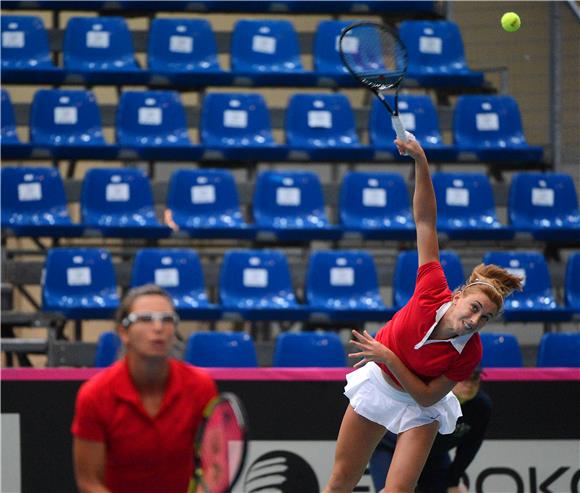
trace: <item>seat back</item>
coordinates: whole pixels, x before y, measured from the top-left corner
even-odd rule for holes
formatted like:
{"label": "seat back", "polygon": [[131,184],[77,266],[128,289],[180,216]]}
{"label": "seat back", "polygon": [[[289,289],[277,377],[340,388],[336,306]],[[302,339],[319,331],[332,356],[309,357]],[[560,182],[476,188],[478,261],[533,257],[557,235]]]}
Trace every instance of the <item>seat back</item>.
{"label": "seat back", "polygon": [[115,331],[108,331],[100,333],[97,343],[94,366],[102,368],[110,366],[117,360],[120,348],[121,350],[122,343],[119,337]]}
{"label": "seat back", "polygon": [[296,94],[291,97],[287,108],[285,125],[287,142],[290,146],[298,148],[339,147],[352,146],[360,144],[355,125],[354,115],[348,98],[342,94]]}
{"label": "seat back", "polygon": [[[426,146],[442,145],[443,141],[440,131],[438,117],[435,107],[430,97],[426,95],[402,95],[398,98],[399,115],[405,129],[414,134],[417,140]],[[388,112],[380,100],[373,98],[369,120],[369,138],[372,146],[382,148],[389,148],[393,146],[393,141],[396,137]],[[386,95],[385,98],[390,105],[394,107],[394,97]]]}
{"label": "seat back", "polygon": [[125,19],[121,17],[105,16],[107,17],[73,17],[69,19],[64,35],[63,54],[64,65],[67,69],[84,71],[89,70],[114,71],[138,68],[135,56],[132,37]]}
{"label": "seat back", "polygon": [[302,332],[298,333],[290,332],[284,332],[277,336],[275,345],[273,363],[273,367],[343,367],[347,366],[346,361],[345,351],[341,341],[337,334],[330,332]]}
{"label": "seat back", "polygon": [[483,355],[481,365],[484,368],[507,367],[522,367],[523,363],[522,356],[519,344],[515,336],[511,334],[497,333],[489,333],[485,332],[480,334],[483,348]]}
{"label": "seat back", "polygon": [[576,312],[580,312],[580,251],[574,253],[568,258],[566,271],[564,292],[566,305],[576,310]]}
{"label": "seat back", "polygon": [[545,333],[541,339],[538,352],[537,363],[537,367],[572,367],[576,368],[580,367],[580,333]]}
{"label": "seat back", "polygon": [[172,211],[173,219],[179,226],[198,227],[205,227],[231,225],[244,223],[241,211],[236,184],[231,171],[220,169],[180,169],[173,173],[169,183],[167,201],[167,207]]}
{"label": "seat back", "polygon": [[519,108],[515,99],[507,95],[466,95],[458,97],[453,116],[453,130],[454,142],[458,147],[471,148],[519,148],[528,146],[523,131]]}
{"label": "seat back", "polygon": [[26,167],[2,167],[1,172],[1,221],[3,226],[18,225],[54,225],[71,224],[63,182],[58,170],[54,168]]}
{"label": "seat back", "polygon": [[373,227],[383,225],[401,226],[413,223],[407,186],[402,176],[398,173],[380,172],[349,172],[344,175],[340,188],[339,209],[341,223],[347,227]]}
{"label": "seat back", "polygon": [[115,272],[110,254],[106,249],[88,248],[52,248],[47,253],[43,275],[42,290],[43,309],[50,311],[65,311],[74,308],[89,311],[93,308],[101,308],[110,306],[114,310],[119,302]]}
{"label": "seat back", "polygon": [[271,250],[233,250],[225,253],[220,273],[219,293],[223,308],[254,308],[289,307],[296,304],[288,262],[283,253]]}
{"label": "seat back", "polygon": [[188,135],[185,111],[178,93],[174,91],[127,91],[122,93],[116,115],[116,139],[119,144],[125,146],[153,146],[190,145],[191,143]]}
{"label": "seat back", "polygon": [[1,143],[6,143],[15,144],[20,142],[17,134],[15,116],[13,106],[11,102],[9,93],[3,89],[1,89],[1,108],[0,117],[1,121],[0,140]]}
{"label": "seat back", "polygon": [[2,68],[9,69],[28,69],[54,67],[51,59],[49,49],[48,36],[43,22],[41,18],[34,16],[23,16],[4,15],[0,18],[2,35]]}
{"label": "seat back", "polygon": [[219,70],[216,40],[210,24],[206,19],[173,19],[157,18],[152,20],[149,31],[148,52],[148,65],[150,70],[157,71],[198,71]]}
{"label": "seat back", "polygon": [[78,90],[57,90],[41,89],[36,92],[31,106],[30,123],[30,139],[32,143],[44,145],[105,145],[102,128],[100,111],[94,94],[90,91]]}
{"label": "seat back", "polygon": [[323,227],[329,224],[324,207],[324,200],[322,188],[318,175],[312,172],[300,171],[263,171],[257,176],[253,198],[253,213],[255,221],[258,226],[278,228],[291,227]]}
{"label": "seat back", "polygon": [[371,255],[364,251],[315,251],[310,255],[306,277],[305,292],[307,301],[311,307],[323,307],[331,309],[385,308],[379,292],[378,278],[374,261]]}
{"label": "seat back", "polygon": [[508,206],[508,215],[511,223],[514,227],[524,229],[540,225],[544,226],[548,224],[556,227],[564,225],[580,225],[580,212],[578,204],[577,192],[571,176],[563,173],[549,173],[528,172],[515,174],[512,179],[509,191]]}
{"label": "seat back", "polygon": [[253,368],[258,366],[255,347],[251,336],[245,333],[237,332],[194,332],[189,336],[184,356],[185,361],[194,365],[202,367],[246,367]]}
{"label": "seat back", "polygon": [[[313,52],[315,70],[320,73],[329,74],[348,74],[348,71],[344,65],[340,56],[338,43],[342,30],[351,24],[347,21],[324,20],[319,23],[315,34]],[[353,51],[358,51],[358,47],[356,42],[352,42],[352,46],[346,46]]]}
{"label": "seat back", "polygon": [[81,216],[85,224],[95,226],[120,226],[153,225],[158,223],[153,203],[153,197],[150,183],[144,172],[136,168],[91,168],[86,173],[83,182],[81,196]]}
{"label": "seat back", "polygon": [[557,307],[552,287],[551,279],[545,257],[539,252],[502,251],[487,252],[482,261],[486,264],[494,264],[504,268],[508,271],[517,276],[523,277],[523,292],[514,291],[504,302],[504,309],[516,309],[527,308],[549,310]]}
{"label": "seat back", "polygon": [[177,310],[184,307],[192,307],[209,304],[205,290],[205,283],[201,263],[198,255],[194,250],[184,249],[151,248],[139,250],[134,257],[131,279],[131,286],[135,287],[151,283],[160,286],[169,293]]}
{"label": "seat back", "polygon": [[231,44],[231,66],[233,72],[289,72],[303,70],[300,58],[300,52],[297,34],[291,22],[286,20],[239,20],[233,28]]}
{"label": "seat back", "polygon": [[262,94],[220,93],[213,93],[205,96],[201,110],[200,133],[202,143],[208,146],[257,145],[271,145],[275,143],[273,138],[269,112]]}
{"label": "seat back", "polygon": [[[393,279],[393,306],[398,309],[404,306],[412,296],[415,289],[418,266],[418,255],[416,250],[400,252],[396,261]],[[458,255],[454,252],[450,250],[442,250],[440,253],[440,262],[444,271],[449,287],[452,291],[464,284],[466,278],[465,277],[462,264]]]}

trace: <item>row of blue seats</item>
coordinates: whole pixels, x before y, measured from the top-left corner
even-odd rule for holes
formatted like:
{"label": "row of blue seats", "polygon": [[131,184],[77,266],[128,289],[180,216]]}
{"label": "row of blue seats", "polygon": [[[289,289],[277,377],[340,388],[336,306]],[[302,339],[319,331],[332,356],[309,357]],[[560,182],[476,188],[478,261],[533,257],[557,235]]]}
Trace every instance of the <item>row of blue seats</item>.
{"label": "row of blue seats", "polygon": [[[29,16],[2,16],[2,78],[5,83],[31,82],[35,83],[140,84],[166,84],[193,87],[212,85],[353,86],[358,84],[343,66],[338,50],[337,39],[350,22],[329,20],[320,22],[314,38],[312,51],[315,71],[305,70],[301,61],[298,34],[289,20],[239,20],[233,27],[231,43],[231,72],[220,68],[216,39],[209,22],[202,19],[154,19],[150,26],[147,58],[148,70],[141,68],[135,56],[131,33],[123,17],[72,17],[68,21],[64,37],[63,68],[56,67],[50,54],[47,32],[40,18]],[[406,21],[401,23],[399,33],[409,55],[407,78],[424,87],[482,87],[484,80],[483,73],[470,70],[466,63],[461,35],[457,24],[447,21]],[[377,52],[377,66],[383,66],[383,60]],[[356,52],[359,48],[354,41],[350,49]]]}
{"label": "row of blue seats", "polygon": [[[116,114],[116,145],[107,144],[104,138],[99,105],[91,91],[41,89],[35,93],[29,116],[30,144],[19,142],[13,108],[8,92],[2,91],[2,152],[5,159],[24,157],[40,157],[38,150],[46,147],[55,157],[106,159],[140,158],[150,160],[166,159],[168,148],[174,160],[200,160],[221,159],[259,161],[282,161],[290,159],[356,161],[408,159],[399,155],[393,142],[396,137],[385,109],[377,98],[373,98],[368,125],[369,145],[361,144],[349,99],[341,94],[296,94],[290,97],[285,114],[286,145],[275,142],[268,106],[261,94],[235,93],[210,93],[203,98],[199,125],[200,145],[192,144],[189,136],[185,109],[176,91],[128,91],[122,92]],[[459,97],[454,109],[453,124],[453,145],[445,144],[441,134],[437,112],[431,98],[425,95],[400,95],[399,104],[402,123],[423,145],[430,160],[450,162],[468,158],[486,162],[540,162],[543,155],[542,147],[528,145],[524,135],[519,108],[512,96],[486,96],[468,95]]]}
{"label": "row of blue seats", "polygon": [[[344,348],[338,336],[334,332],[318,331],[314,332],[285,332],[276,336],[272,367],[343,367],[348,366]],[[241,332],[194,332],[188,337],[183,357],[185,361],[197,366],[205,367],[256,368],[258,364],[254,342],[248,334]],[[538,350],[536,367],[580,367],[580,333],[546,333],[541,338]],[[500,367],[519,368],[523,367],[521,348],[515,336],[511,334],[485,332],[480,334],[483,347],[482,368],[496,368]],[[116,332],[109,331],[101,333],[97,344],[95,367],[109,366],[119,357],[121,342]]]}
{"label": "row of blue seats", "polygon": [[[386,321],[409,300],[414,289],[418,260],[417,251],[400,252],[397,259],[393,279],[393,307],[387,307],[380,294],[378,277],[373,257],[365,251],[315,251],[310,254],[304,282],[304,303],[298,302],[293,285],[289,263],[283,252],[275,250],[230,250],[224,254],[218,281],[219,305],[208,301],[201,262],[196,252],[188,249],[153,249],[141,249],[134,258],[130,286],[152,283],[164,287],[173,298],[176,309],[182,318],[197,320],[290,320],[315,322]],[[43,311],[63,313],[69,319],[109,318],[119,303],[115,270],[109,250],[86,248],[52,248],[47,253],[42,288]],[[565,321],[580,313],[580,252],[573,254],[568,261],[565,284],[565,307],[556,302],[546,261],[542,254],[535,252],[498,252],[487,252],[483,259],[483,263],[500,265],[524,279],[524,289],[506,298],[503,315],[505,321]],[[452,290],[464,284],[465,276],[459,255],[451,251],[441,251],[441,262]]]}
{"label": "row of blue seats", "polygon": [[[252,203],[253,224],[244,220],[234,178],[230,171],[219,169],[181,169],[173,172],[168,185],[166,205],[172,216],[164,220],[181,231],[173,235],[197,238],[230,238],[290,241],[333,240],[352,238],[413,241],[416,235],[407,184],[401,174],[386,172],[347,172],[340,186],[338,212],[339,224],[331,224],[325,209],[324,193],[318,175],[307,171],[262,171],[256,177]],[[141,170],[134,168],[91,168],[84,176],[80,200],[81,224],[71,222],[62,178],[57,169],[42,167],[3,167],[1,171],[1,225],[5,233],[21,236],[75,237],[101,235],[110,237],[163,238],[172,235],[171,229],[157,218],[150,181]],[[580,212],[574,183],[570,175],[553,173],[519,173],[513,176],[509,190],[508,209],[509,226],[498,220],[491,184],[486,174],[434,172],[433,181],[438,204],[438,230],[452,240],[511,240],[518,233],[531,234],[536,240],[565,242],[580,241]]]}

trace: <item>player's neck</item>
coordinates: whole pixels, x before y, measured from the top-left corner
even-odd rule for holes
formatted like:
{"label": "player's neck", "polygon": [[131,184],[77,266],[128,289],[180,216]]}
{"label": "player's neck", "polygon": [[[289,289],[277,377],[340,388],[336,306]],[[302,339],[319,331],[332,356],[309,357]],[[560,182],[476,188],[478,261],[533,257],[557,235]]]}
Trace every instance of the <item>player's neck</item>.
{"label": "player's neck", "polygon": [[141,358],[135,355],[128,354],[128,364],[130,374],[135,385],[140,392],[149,392],[164,391],[166,386],[169,374],[169,364],[167,358],[158,358],[154,359],[148,358]]}

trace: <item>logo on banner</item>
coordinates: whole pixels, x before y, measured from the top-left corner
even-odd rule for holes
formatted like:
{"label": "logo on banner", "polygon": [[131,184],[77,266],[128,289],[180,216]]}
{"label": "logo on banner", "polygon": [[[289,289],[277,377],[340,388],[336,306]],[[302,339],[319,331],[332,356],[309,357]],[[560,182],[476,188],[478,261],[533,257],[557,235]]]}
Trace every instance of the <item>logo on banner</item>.
{"label": "logo on banner", "polygon": [[266,490],[276,491],[280,493],[320,493],[320,488],[316,475],[309,463],[300,456],[289,451],[277,450],[263,454],[254,461],[247,470],[244,481],[244,493],[255,493]]}

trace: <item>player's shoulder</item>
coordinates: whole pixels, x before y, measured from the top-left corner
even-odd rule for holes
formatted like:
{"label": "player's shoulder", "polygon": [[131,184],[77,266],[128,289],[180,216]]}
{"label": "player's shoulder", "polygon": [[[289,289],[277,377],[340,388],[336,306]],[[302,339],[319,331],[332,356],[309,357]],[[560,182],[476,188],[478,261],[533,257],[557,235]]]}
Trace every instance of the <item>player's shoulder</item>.
{"label": "player's shoulder", "polygon": [[124,360],[121,360],[108,367],[101,370],[82,384],[79,390],[79,395],[94,395],[96,394],[103,395],[103,392],[111,390],[113,388],[113,384],[120,376],[124,369],[125,365]]}
{"label": "player's shoulder", "polygon": [[483,347],[479,333],[474,333],[469,339],[462,353],[466,357],[470,357],[475,360],[479,363],[483,354]]}

